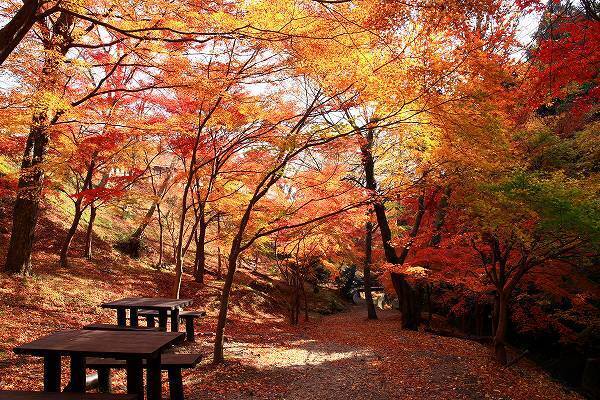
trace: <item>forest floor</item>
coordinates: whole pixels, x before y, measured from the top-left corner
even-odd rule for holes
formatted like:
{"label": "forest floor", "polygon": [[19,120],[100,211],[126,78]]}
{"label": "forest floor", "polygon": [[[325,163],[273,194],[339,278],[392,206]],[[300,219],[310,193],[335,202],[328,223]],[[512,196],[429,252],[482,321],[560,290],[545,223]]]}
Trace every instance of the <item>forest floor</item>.
{"label": "forest floor", "polygon": [[[226,336],[225,365],[211,365],[211,354],[221,281],[208,277],[206,285],[198,285],[189,275],[185,274],[181,296],[194,298],[196,308],[207,310],[207,317],[200,322],[198,341],[175,349],[180,352],[200,351],[207,356],[198,368],[185,372],[185,389],[188,400],[247,399],[525,399],[581,399],[579,395],[567,391],[527,359],[508,369],[501,368],[491,358],[489,348],[475,342],[401,330],[398,311],[379,311],[379,320],[367,321],[364,308],[353,306],[346,311],[327,316],[318,314],[339,311],[345,307],[331,290],[322,289],[317,295],[308,290],[312,312],[310,320],[294,327],[287,322],[284,285],[271,277],[241,268],[231,298]],[[59,267],[57,253],[64,228],[57,218],[41,220],[33,261],[35,274],[27,279],[0,273],[0,389],[38,390],[42,388],[42,360],[36,357],[17,356],[12,351],[13,347],[57,330],[79,328],[83,325],[97,321],[114,322],[114,313],[97,306],[105,301],[128,296],[169,296],[173,272],[157,270],[119,253],[106,241],[98,240],[93,262],[74,255],[81,254],[82,243],[75,241],[70,267]],[[0,263],[4,260],[9,230],[0,212]],[[118,372],[115,381],[115,390],[124,391],[123,372]],[[67,382],[68,361],[64,360],[63,385]]]}
{"label": "forest floor", "polygon": [[379,320],[367,321],[363,307],[354,306],[348,311],[310,322],[293,331],[266,327],[263,333],[238,334],[227,343],[226,352],[228,360],[226,365],[218,367],[207,364],[187,374],[186,390],[190,399],[415,399],[581,399],[579,395],[567,391],[527,359],[508,369],[500,368],[491,358],[489,348],[475,342],[401,330],[398,311],[379,311]]}

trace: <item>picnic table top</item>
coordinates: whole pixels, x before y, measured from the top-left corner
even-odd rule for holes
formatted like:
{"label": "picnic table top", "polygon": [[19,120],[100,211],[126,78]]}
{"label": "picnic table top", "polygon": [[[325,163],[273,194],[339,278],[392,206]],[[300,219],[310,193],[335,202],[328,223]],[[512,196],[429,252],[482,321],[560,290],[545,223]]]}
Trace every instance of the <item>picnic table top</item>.
{"label": "picnic table top", "polygon": [[182,341],[186,334],[177,332],[127,331],[81,330],[67,330],[48,335],[31,342],[15,347],[14,352],[18,354],[28,354],[41,356],[50,353],[56,353],[66,355],[76,354],[86,356],[123,358],[134,357],[153,357],[172,344]]}
{"label": "picnic table top", "polygon": [[101,307],[106,308],[112,308],[116,309],[121,308],[141,308],[155,310],[160,310],[164,309],[173,310],[179,307],[183,307],[191,305],[194,301],[191,299],[159,298],[153,298],[133,297],[131,298],[125,298],[108,302],[102,304]]}

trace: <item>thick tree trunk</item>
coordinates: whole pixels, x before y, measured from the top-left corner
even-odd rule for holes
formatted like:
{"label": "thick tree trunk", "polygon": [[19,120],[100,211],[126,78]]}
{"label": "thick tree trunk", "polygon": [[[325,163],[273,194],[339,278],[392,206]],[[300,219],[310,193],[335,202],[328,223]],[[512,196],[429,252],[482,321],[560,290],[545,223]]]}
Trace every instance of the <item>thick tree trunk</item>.
{"label": "thick tree trunk", "polygon": [[364,273],[364,284],[365,296],[367,307],[368,315],[368,319],[377,319],[377,315],[375,307],[373,300],[371,288],[371,272],[370,268],[372,260],[372,233],[373,227],[370,221],[366,223],[365,230],[365,257],[363,275]]}
{"label": "thick tree trunk", "polygon": [[97,208],[93,202],[90,206],[90,214],[86,232],[85,241],[85,251],[84,255],[88,260],[92,259],[93,228],[97,212]]}
{"label": "thick tree trunk", "polygon": [[27,142],[21,167],[21,173],[18,184],[17,198],[14,204],[12,230],[5,267],[5,271],[27,275],[31,274],[31,254],[34,238],[34,232],[38,217],[44,176],[44,171],[40,164],[43,162],[47,149],[49,139],[47,131],[48,127],[47,112],[42,112],[34,115],[32,125]]}
{"label": "thick tree trunk", "polygon": [[402,329],[417,330],[421,319],[421,312],[423,292],[421,287],[418,285],[411,285],[407,280],[405,275],[403,274],[393,272],[391,275],[393,285],[398,296],[399,300],[400,309],[402,316]]}
{"label": "thick tree trunk", "polygon": [[[48,148],[49,140],[49,128],[55,123],[59,116],[42,103],[36,107],[36,111],[32,117],[32,121],[22,161],[16,199],[13,211],[13,219],[12,230],[5,267],[5,271],[27,275],[31,273],[31,254],[34,238],[34,233],[38,217],[44,178],[43,162]],[[47,55],[42,69],[40,86],[38,90],[39,94],[56,94],[60,88],[60,68],[63,61],[57,54],[64,56],[68,51],[71,41],[70,35],[72,22],[72,16],[62,12],[54,24],[52,30],[53,35],[44,38],[44,45]],[[27,2],[24,7],[38,7],[32,2]],[[2,34],[7,34],[9,43],[11,34],[3,30]],[[5,49],[12,49],[10,44]]]}
{"label": "thick tree trunk", "polygon": [[8,23],[0,29],[0,65],[4,62],[33,26],[36,21],[36,16],[39,6],[39,0],[24,0],[22,6]]}

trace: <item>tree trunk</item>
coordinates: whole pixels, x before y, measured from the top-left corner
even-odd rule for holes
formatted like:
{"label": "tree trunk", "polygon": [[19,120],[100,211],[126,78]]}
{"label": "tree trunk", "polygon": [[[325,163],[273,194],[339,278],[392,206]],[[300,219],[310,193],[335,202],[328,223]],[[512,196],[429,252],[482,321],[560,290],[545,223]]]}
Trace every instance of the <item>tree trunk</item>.
{"label": "tree trunk", "polygon": [[195,281],[199,283],[204,283],[205,267],[205,243],[206,231],[207,225],[204,217],[204,213],[201,209],[201,213],[199,216],[200,220],[198,225],[196,241],[196,247],[194,267],[194,273]]}
{"label": "tree trunk", "polygon": [[405,261],[412,246],[413,239],[418,235],[422,221],[425,211],[425,198],[424,194],[421,194],[418,199],[418,208],[412,228],[409,234],[409,241],[405,244],[399,257],[398,258],[398,264],[403,264]]}
{"label": "tree trunk", "polygon": [[498,317],[497,326],[494,338],[494,350],[497,361],[502,365],[506,365],[507,361],[506,347],[506,336],[508,324],[508,296],[502,293],[497,296],[498,308]]}
{"label": "tree trunk", "polygon": [[27,142],[21,167],[21,173],[18,184],[17,197],[14,206],[13,213],[12,230],[5,267],[5,271],[27,275],[31,274],[31,253],[34,240],[34,232],[38,217],[44,176],[44,171],[40,165],[43,161],[46,153],[49,139],[47,131],[48,125],[46,112],[42,112],[33,116],[33,122]]}
{"label": "tree trunk", "polygon": [[437,211],[434,223],[434,232],[430,241],[430,246],[436,247],[440,244],[442,237],[441,231],[444,224],[446,214],[451,190],[450,186],[447,186],[440,200],[439,206]]}
{"label": "tree trunk", "polygon": [[93,259],[92,258],[92,252],[93,232],[93,228],[97,212],[97,208],[94,203],[91,203],[90,208],[90,213],[85,239],[85,252],[84,256],[89,260]]}
{"label": "tree trunk", "polygon": [[83,211],[81,208],[81,204],[77,202],[75,212],[72,223],[68,231],[67,230],[67,235],[63,243],[60,254],[60,264],[63,268],[68,266],[68,253],[70,245],[78,227]]}
{"label": "tree trunk", "polygon": [[[82,207],[83,203],[83,197],[78,197],[75,203],[75,214],[70,228],[68,231],[60,253],[60,265],[64,267],[68,267],[68,254],[71,243],[79,225],[80,220],[87,205]],[[82,189],[84,191],[92,187],[92,179],[95,167],[95,160],[97,155],[96,151],[92,156],[91,160],[88,166]]]}
{"label": "tree trunk", "polygon": [[392,272],[391,276],[393,285],[398,296],[401,314],[402,314],[402,328],[410,330],[418,330],[421,317],[421,310],[423,293],[420,285],[411,285],[407,280],[405,274],[396,273]]}
{"label": "tree trunk", "polygon": [[[224,343],[224,332],[227,318],[228,306],[228,302],[233,282],[237,264],[237,259],[239,255],[238,250],[233,250],[230,254],[228,261],[228,267],[222,292],[216,331],[213,358],[213,362],[216,364],[224,361],[223,347]],[[235,242],[232,247],[237,247]]]}
{"label": "tree trunk", "polygon": [[301,285],[301,290],[303,298],[304,303],[304,307],[305,313],[304,312],[305,318],[305,322],[308,322],[309,318],[309,308],[308,301],[305,288],[304,282],[302,282]]}
{"label": "tree trunk", "polygon": [[221,229],[220,220],[220,216],[221,215],[217,216],[217,235],[218,239],[217,248],[217,279],[221,280],[222,278],[222,257],[220,243],[220,237]]}
{"label": "tree trunk", "polygon": [[365,144],[361,146],[362,161],[365,174],[365,188],[371,192],[372,199],[371,203],[376,216],[377,221],[381,235],[386,261],[393,264],[399,264],[397,255],[394,248],[391,243],[392,236],[388,221],[386,216],[384,204],[377,198],[377,184],[375,176],[375,164],[372,152],[374,137],[374,133],[372,129],[367,129],[365,139]]}
{"label": "tree trunk", "polygon": [[368,319],[377,319],[376,309],[374,304],[371,289],[371,272],[370,268],[372,260],[372,233],[373,227],[370,221],[366,223],[365,232],[365,258],[363,274],[364,274],[364,284],[365,296],[367,307],[368,315]]}
{"label": "tree trunk", "polygon": [[163,181],[156,194],[152,204],[146,213],[140,224],[131,236],[138,240],[141,240],[146,228],[149,224],[156,209],[160,202],[166,194],[168,187],[172,175],[172,171],[173,170],[169,169],[166,176]]}
{"label": "tree trunk", "polygon": [[164,253],[164,231],[162,219],[162,215],[160,207],[160,203],[157,207],[157,214],[159,229],[159,258],[156,265],[157,269],[161,269],[162,268]]}
{"label": "tree trunk", "polygon": [[24,0],[22,6],[8,23],[0,29],[0,65],[4,62],[33,26],[36,21],[36,16],[39,6],[39,0]]}
{"label": "tree trunk", "polygon": [[[13,211],[12,229],[5,267],[5,271],[27,275],[31,274],[31,253],[34,240],[34,233],[38,217],[44,178],[43,162],[48,148],[49,140],[49,129],[59,117],[59,113],[49,109],[47,104],[38,104],[32,117],[32,121],[23,157],[17,191],[17,195]],[[62,58],[68,51],[71,41],[70,35],[72,22],[72,16],[62,12],[52,27],[53,34],[44,38],[44,47],[47,55],[42,69],[40,86],[38,92],[43,99],[45,94],[56,94],[60,89],[60,67],[63,62]],[[32,7],[33,3],[27,2],[24,7]],[[5,26],[0,33],[5,34]],[[11,48],[9,43],[6,49]]]}

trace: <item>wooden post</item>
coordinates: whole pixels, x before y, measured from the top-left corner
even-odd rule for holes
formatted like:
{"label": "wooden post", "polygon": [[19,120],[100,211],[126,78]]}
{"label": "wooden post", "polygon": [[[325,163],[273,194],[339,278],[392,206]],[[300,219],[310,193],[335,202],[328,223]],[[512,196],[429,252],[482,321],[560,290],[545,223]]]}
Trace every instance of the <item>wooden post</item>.
{"label": "wooden post", "polygon": [[103,368],[97,368],[98,374],[98,391],[101,393],[111,393],[112,389],[112,379],[111,372],[110,368],[106,368],[102,367]]}
{"label": "wooden post", "polygon": [[194,322],[194,318],[189,318],[189,317],[185,319],[186,329],[186,340],[189,342],[193,342],[195,341]]}
{"label": "wooden post", "polygon": [[117,324],[120,326],[126,326],[126,310],[123,308],[119,307],[118,309],[117,307]]}
{"label": "wooden post", "polygon": [[143,376],[142,361],[138,358],[133,359],[128,359],[126,368],[127,370],[127,394],[138,394],[138,399],[142,400],[144,399],[143,384]]}
{"label": "wooden post", "polygon": [[136,308],[131,308],[130,311],[130,323],[131,327],[138,327],[138,309]]}
{"label": "wooden post", "polygon": [[71,355],[70,373],[71,375],[71,391],[78,393],[84,393],[86,388],[86,378],[85,357],[78,354]]}
{"label": "wooden post", "polygon": [[157,357],[148,359],[147,362],[147,400],[161,400],[162,396],[161,366],[161,357],[160,352]]}
{"label": "wooden post", "polygon": [[155,317],[152,315],[147,315],[146,318],[147,323],[147,327],[155,327]]}
{"label": "wooden post", "polygon": [[50,353],[44,356],[44,391],[49,392],[61,392],[61,358],[59,354],[54,353]]}
{"label": "wooden post", "polygon": [[177,307],[171,311],[171,331],[174,332],[178,332],[179,328],[179,308]]}
{"label": "wooden post", "polygon": [[181,369],[179,368],[172,368],[168,370],[169,385],[170,397],[171,400],[184,400],[184,394],[183,389]]}
{"label": "wooden post", "polygon": [[163,309],[159,310],[159,327],[161,331],[166,331],[167,329],[167,310]]}

